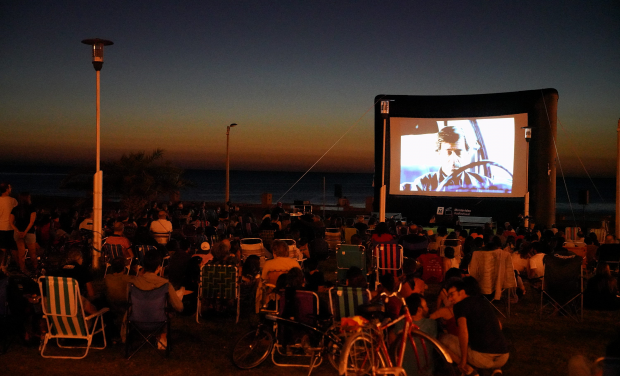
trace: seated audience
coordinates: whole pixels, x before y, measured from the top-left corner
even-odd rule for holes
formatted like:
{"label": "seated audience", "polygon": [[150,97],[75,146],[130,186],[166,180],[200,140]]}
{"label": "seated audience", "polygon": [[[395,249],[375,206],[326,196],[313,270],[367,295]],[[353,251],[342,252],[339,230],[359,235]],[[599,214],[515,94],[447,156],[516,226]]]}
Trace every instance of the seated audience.
{"label": "seated audience", "polygon": [[263,280],[267,279],[268,273],[271,271],[287,271],[293,268],[300,268],[299,264],[296,260],[289,258],[289,252],[288,245],[284,241],[280,240],[275,240],[272,245],[272,250],[274,258],[265,262],[262,272],[261,276]]}

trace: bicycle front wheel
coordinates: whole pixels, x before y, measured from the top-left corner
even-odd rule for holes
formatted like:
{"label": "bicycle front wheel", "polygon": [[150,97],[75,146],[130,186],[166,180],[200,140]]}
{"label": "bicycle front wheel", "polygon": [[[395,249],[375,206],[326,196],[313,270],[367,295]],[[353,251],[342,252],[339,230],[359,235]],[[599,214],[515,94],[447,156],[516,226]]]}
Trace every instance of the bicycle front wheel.
{"label": "bicycle front wheel", "polygon": [[238,368],[245,369],[250,369],[258,366],[268,357],[273,347],[274,341],[273,336],[271,332],[261,327],[248,333],[247,333],[239,339],[233,348],[232,357],[232,361]]}
{"label": "bicycle front wheel", "polygon": [[376,345],[371,337],[364,333],[359,333],[347,339],[343,347],[340,358],[339,369],[340,376],[355,376],[370,375],[374,376],[379,368],[385,368],[387,363],[384,355]]}

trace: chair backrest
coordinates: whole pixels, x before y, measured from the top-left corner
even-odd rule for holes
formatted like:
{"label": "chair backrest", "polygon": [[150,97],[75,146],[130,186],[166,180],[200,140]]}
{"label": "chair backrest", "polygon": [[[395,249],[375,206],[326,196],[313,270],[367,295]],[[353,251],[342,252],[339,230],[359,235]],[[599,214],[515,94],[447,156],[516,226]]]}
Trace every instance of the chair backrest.
{"label": "chair backrest", "polygon": [[492,294],[499,287],[500,290],[506,288],[516,287],[516,280],[514,274],[514,268],[511,255],[500,249],[492,251],[474,251],[469,266],[469,272],[478,282],[483,294]]}
{"label": "chair backrest", "polygon": [[582,292],[582,285],[581,281],[582,273],[582,257],[578,256],[569,256],[555,254],[546,256],[544,260],[545,264],[545,271],[542,290],[552,297],[561,304],[578,294]]}
{"label": "chair backrest", "polygon": [[292,314],[294,320],[311,326],[315,326],[317,317],[319,314],[319,299],[316,293],[309,291],[297,290],[295,293],[293,305],[292,309],[288,309],[287,303],[285,297],[285,291],[280,295],[278,311],[281,317],[290,318],[285,316],[285,313]]}
{"label": "chair backrest", "polygon": [[167,321],[166,309],[168,298],[168,282],[163,285],[153,290],[142,290],[130,283],[128,299],[130,306],[128,313],[128,320],[133,322],[154,323],[159,323]]}
{"label": "chair backrest", "polygon": [[256,255],[260,257],[263,256],[263,248],[264,250],[262,239],[258,238],[246,238],[240,240],[241,255],[243,259],[250,255]]}
{"label": "chair backrest", "polygon": [[263,244],[267,249],[271,249],[271,246],[275,238],[275,230],[261,230],[259,234],[260,239],[262,240]]}
{"label": "chair backrest", "polygon": [[565,240],[576,240],[578,232],[581,231],[580,227],[566,227],[565,230]]}
{"label": "chair backrest", "polygon": [[238,280],[237,267],[233,266],[217,265],[213,265],[207,264],[201,268],[201,280],[200,292],[201,296],[208,298],[214,298],[233,299],[237,298],[238,290]]}
{"label": "chair backrest", "polygon": [[337,267],[339,269],[348,269],[353,266],[358,267],[363,271],[366,272],[366,256],[365,251],[363,246],[359,245],[349,245],[343,244],[340,248],[336,253]]}
{"label": "chair backrest", "polygon": [[157,247],[148,245],[140,245],[134,247],[135,253],[135,255],[138,259],[139,265],[143,265],[143,260],[146,253],[146,252],[157,249]]}
{"label": "chair backrest", "polygon": [[124,257],[123,254],[123,249],[122,245],[118,244],[110,244],[106,243],[105,245],[104,243],[104,255],[107,260],[110,261],[116,258],[120,257]]}
{"label": "chair backrest", "polygon": [[329,291],[330,301],[330,309],[335,321],[339,321],[344,317],[351,317],[355,315],[357,307],[368,302],[371,297],[369,290],[362,288],[356,288],[343,286],[331,287]]}
{"label": "chair backrest", "polygon": [[382,274],[393,273],[396,277],[397,271],[402,270],[403,258],[403,250],[401,245],[389,243],[382,243],[376,245],[374,249],[374,256],[376,260],[376,266],[378,271]]}
{"label": "chair backrest", "polygon": [[291,239],[279,239],[285,242],[288,246],[289,252],[289,257],[292,258],[297,259],[298,257],[297,253],[297,249],[295,240]]}
{"label": "chair backrest", "polygon": [[264,282],[266,284],[274,285],[275,286],[279,277],[284,274],[288,273],[288,270],[272,270],[268,272],[267,273],[267,277]]}
{"label": "chair backrest", "polygon": [[345,238],[345,242],[348,244],[351,244],[351,237],[359,232],[357,230],[356,228],[350,228],[348,227],[344,229]]}
{"label": "chair backrest", "polygon": [[72,278],[43,276],[38,279],[41,294],[43,314],[46,316],[50,330],[53,335],[61,335],[69,337],[84,337],[88,335],[81,301],[81,297],[78,282]]}

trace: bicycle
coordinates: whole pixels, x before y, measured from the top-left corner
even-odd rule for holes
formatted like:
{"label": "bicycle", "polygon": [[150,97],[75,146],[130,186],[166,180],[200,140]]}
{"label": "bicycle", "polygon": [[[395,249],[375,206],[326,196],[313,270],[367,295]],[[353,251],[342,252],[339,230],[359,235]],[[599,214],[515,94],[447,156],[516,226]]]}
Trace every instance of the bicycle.
{"label": "bicycle", "polygon": [[[250,369],[258,366],[262,363],[271,355],[273,363],[278,366],[296,366],[309,368],[309,374],[322,363],[323,358],[327,357],[331,365],[337,370],[339,363],[340,351],[342,347],[342,340],[338,335],[339,330],[333,324],[331,318],[321,321],[317,319],[316,313],[307,314],[303,316],[292,319],[281,317],[281,310],[276,307],[275,311],[261,312],[261,319],[258,327],[242,336],[235,344],[232,351],[232,361],[239,369]],[[302,364],[298,362],[278,362],[277,358],[289,358],[310,357],[310,364]],[[302,295],[307,295],[318,303],[318,298],[314,292],[298,291]],[[297,334],[299,338],[293,341],[291,333]]]}
{"label": "bicycle", "polygon": [[[437,340],[422,332],[414,323],[404,299],[401,296],[404,314],[394,321],[382,321],[372,316],[370,322],[346,340],[341,353],[339,368],[339,374],[344,376],[377,375],[408,375],[403,367],[403,362],[414,361],[415,365],[409,368],[419,375],[456,375],[454,363],[451,357]],[[387,333],[399,322],[404,322],[404,328],[392,343],[388,343]],[[376,315],[377,305],[360,306],[361,316]],[[405,357],[408,343],[413,351],[413,356]],[[398,294],[388,295],[384,293],[380,297],[389,298]]]}

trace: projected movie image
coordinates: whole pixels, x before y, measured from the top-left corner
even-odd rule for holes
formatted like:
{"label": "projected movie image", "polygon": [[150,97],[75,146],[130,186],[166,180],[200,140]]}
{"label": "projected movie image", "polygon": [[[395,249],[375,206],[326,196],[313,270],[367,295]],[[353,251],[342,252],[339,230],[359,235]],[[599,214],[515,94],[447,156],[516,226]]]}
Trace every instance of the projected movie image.
{"label": "projected movie image", "polygon": [[446,193],[492,196],[497,195],[504,196],[513,194],[513,179],[515,164],[515,133],[516,124],[514,115],[505,117],[461,119],[410,119],[396,127],[400,136],[392,134],[392,143],[400,141],[400,175],[399,194],[406,194],[445,195]]}

